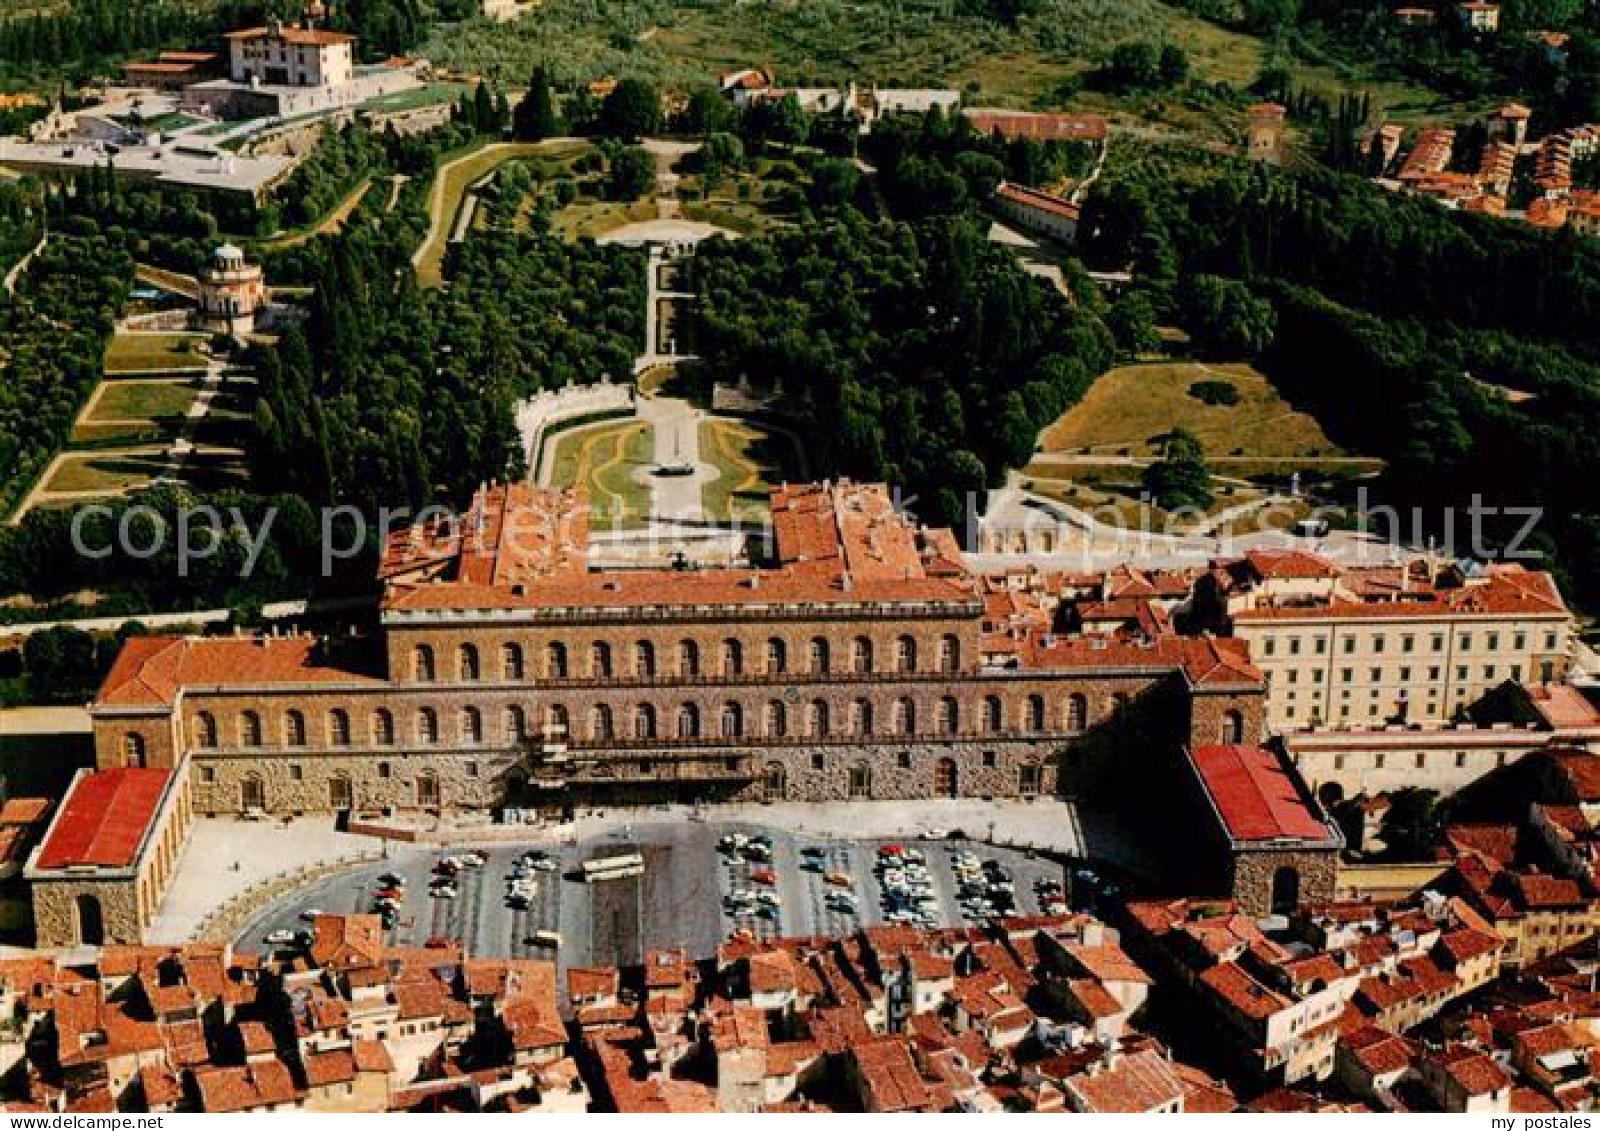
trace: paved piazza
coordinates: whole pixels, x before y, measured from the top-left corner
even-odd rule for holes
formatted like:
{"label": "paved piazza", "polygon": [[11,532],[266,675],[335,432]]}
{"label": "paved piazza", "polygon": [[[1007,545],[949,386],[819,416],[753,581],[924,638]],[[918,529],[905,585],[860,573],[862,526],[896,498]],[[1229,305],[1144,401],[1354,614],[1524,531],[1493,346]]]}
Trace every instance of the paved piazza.
{"label": "paved piazza", "polygon": [[[258,951],[271,931],[305,929],[307,912],[352,913],[370,911],[383,875],[404,876],[406,897],[390,938],[393,943],[419,945],[440,936],[461,939],[475,956],[559,957],[562,967],[637,963],[646,949],[682,946],[696,957],[706,957],[738,927],[763,937],[840,933],[886,922],[880,879],[874,868],[879,846],[890,843],[922,850],[935,902],[929,909],[941,927],[975,922],[962,914],[951,857],[959,851],[998,861],[1011,876],[1018,914],[1041,911],[1035,880],[1063,879],[1062,865],[1042,855],[970,841],[876,837],[853,840],[779,830],[751,821],[619,821],[610,832],[554,844],[531,830],[527,842],[480,842],[487,863],[460,871],[454,899],[429,895],[436,865],[443,857],[467,852],[467,843],[444,849],[392,843],[388,858],[301,888],[256,916],[236,937],[237,948]],[[507,881],[516,861],[529,851],[547,852],[560,862],[558,870],[534,872],[535,890],[526,909],[513,910],[506,903]],[[580,879],[583,861],[635,852],[645,859],[643,877],[587,883]],[[735,889],[776,893],[776,915],[735,917],[725,910],[724,898]],[[731,833],[766,834],[772,838],[770,863],[719,850],[718,840]],[[828,907],[828,890],[853,891],[859,905],[855,915]],[[556,956],[535,933],[555,931],[561,936]],[[821,862],[810,870],[802,866],[808,847]],[[772,884],[762,885],[754,875],[770,869]]]}

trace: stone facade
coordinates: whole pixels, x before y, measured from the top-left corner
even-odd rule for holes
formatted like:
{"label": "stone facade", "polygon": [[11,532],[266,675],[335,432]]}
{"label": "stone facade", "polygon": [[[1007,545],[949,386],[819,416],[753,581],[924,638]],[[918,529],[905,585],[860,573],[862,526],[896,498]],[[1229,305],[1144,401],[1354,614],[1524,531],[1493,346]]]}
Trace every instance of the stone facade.
{"label": "stone facade", "polygon": [[346,808],[486,808],[503,803],[526,782],[549,791],[562,785],[601,795],[622,793],[688,800],[703,788],[709,799],[766,797],[775,767],[786,799],[925,798],[946,794],[1007,797],[1083,788],[1099,751],[1136,735],[1158,744],[1220,741],[1231,724],[1247,743],[1261,734],[1259,695],[1191,693],[1178,674],[925,675],[644,682],[625,679],[553,681],[515,688],[505,684],[390,684],[251,692],[197,689],[185,695],[174,716],[96,715],[97,756],[103,767],[128,764],[129,750],[141,749],[149,765],[164,765],[185,750],[194,757],[194,804],[204,813],[315,812]]}
{"label": "stone facade", "polygon": [[68,948],[78,945],[82,935],[79,899],[84,897],[98,901],[105,940],[110,943],[133,944],[140,942],[145,921],[138,904],[138,886],[132,878],[86,879],[33,883],[33,908],[37,946],[43,949]]}
{"label": "stone facade", "polygon": [[1338,850],[1334,848],[1242,849],[1233,853],[1228,892],[1244,913],[1257,918],[1274,912],[1274,884],[1292,870],[1299,903],[1325,903],[1334,899],[1338,872]]}
{"label": "stone facade", "polygon": [[[36,945],[41,948],[62,948],[103,943],[135,944],[142,942],[144,929],[155,916],[175,870],[193,820],[194,806],[189,784],[189,767],[186,761],[176,767],[127,865],[70,864],[46,868],[40,866],[59,822],[72,818],[65,803],[25,871],[32,893]],[[73,791],[91,773],[81,770],[73,785]]]}

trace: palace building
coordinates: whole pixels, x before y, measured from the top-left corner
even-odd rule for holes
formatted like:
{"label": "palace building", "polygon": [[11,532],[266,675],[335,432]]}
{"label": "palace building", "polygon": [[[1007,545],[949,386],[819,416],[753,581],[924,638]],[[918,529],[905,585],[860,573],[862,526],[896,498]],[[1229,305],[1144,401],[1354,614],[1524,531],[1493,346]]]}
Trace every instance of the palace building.
{"label": "palace building", "polygon": [[382,558],[379,630],[368,637],[151,637],[129,640],[91,709],[100,768],[189,765],[193,806],[199,813],[291,813],[517,806],[553,811],[588,802],[1073,795],[1149,747],[1166,749],[1261,742],[1263,681],[1238,641],[1201,637],[1132,641],[1064,637],[990,620],[983,579],[970,572],[950,531],[920,528],[895,511],[883,487],[838,482],[774,489],[770,560],[750,568],[591,568],[585,505],[579,495],[518,484],[484,488],[464,518],[414,527],[393,537]]}

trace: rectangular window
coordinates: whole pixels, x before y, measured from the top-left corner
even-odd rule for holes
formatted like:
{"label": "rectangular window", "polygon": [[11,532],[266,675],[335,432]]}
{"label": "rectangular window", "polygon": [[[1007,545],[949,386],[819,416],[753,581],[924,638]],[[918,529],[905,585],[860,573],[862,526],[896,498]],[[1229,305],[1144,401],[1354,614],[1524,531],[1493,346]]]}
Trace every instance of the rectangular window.
{"label": "rectangular window", "polygon": [[1409,653],[1414,650],[1415,639],[1413,635],[1406,634],[1401,637],[1401,648],[1403,652]]}
{"label": "rectangular window", "polygon": [[1342,640],[1343,646],[1343,652],[1346,654],[1353,654],[1355,650],[1355,641],[1353,637],[1347,637]]}
{"label": "rectangular window", "polygon": [[476,761],[469,761],[466,765],[466,773],[469,778],[475,779],[480,777],[480,764]]}
{"label": "rectangular window", "polygon": [[1454,763],[1457,768],[1463,768],[1466,763],[1466,753],[1463,751],[1456,751],[1454,757]]}
{"label": "rectangular window", "polygon": [[1268,636],[1263,638],[1263,655],[1272,657],[1275,653],[1275,638]]}
{"label": "rectangular window", "polygon": [[391,775],[391,765],[386,761],[380,761],[377,766],[377,774],[380,779],[388,779]]}
{"label": "rectangular window", "polygon": [[1324,655],[1326,651],[1327,642],[1326,638],[1321,637],[1317,637],[1314,642],[1316,655]]}
{"label": "rectangular window", "polygon": [[1289,640],[1289,653],[1292,655],[1299,655],[1301,650],[1301,639],[1298,637],[1291,637]]}
{"label": "rectangular window", "polygon": [[291,763],[289,767],[289,776],[292,781],[299,781],[303,780],[303,767],[297,763]]}
{"label": "rectangular window", "polygon": [[1472,637],[1470,633],[1463,633],[1459,639],[1459,650],[1463,652],[1472,650]]}
{"label": "rectangular window", "polygon": [[825,768],[825,756],[820,753],[814,753],[811,757],[811,765],[814,770],[821,770]]}
{"label": "rectangular window", "polygon": [[200,779],[202,783],[210,784],[215,782],[215,768],[208,766],[202,766],[200,769]]}
{"label": "rectangular window", "polygon": [[1385,637],[1380,634],[1373,637],[1373,650],[1375,654],[1380,654],[1384,652],[1385,648]]}

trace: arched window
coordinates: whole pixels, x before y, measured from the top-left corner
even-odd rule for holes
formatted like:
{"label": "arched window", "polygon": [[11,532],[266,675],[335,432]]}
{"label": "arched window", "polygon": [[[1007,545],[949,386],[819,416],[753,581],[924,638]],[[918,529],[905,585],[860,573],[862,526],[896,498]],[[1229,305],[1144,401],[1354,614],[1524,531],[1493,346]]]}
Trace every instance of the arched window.
{"label": "arched window", "polygon": [[1222,744],[1235,745],[1243,742],[1244,727],[1243,716],[1239,711],[1230,710],[1224,713],[1222,720],[1220,740]]}
{"label": "arched window", "polygon": [[438,721],[436,712],[431,708],[423,708],[418,711],[416,722],[416,734],[418,743],[422,745],[435,745],[438,740]]}
{"label": "arched window", "polygon": [[590,668],[590,675],[595,678],[609,678],[613,675],[612,654],[610,645],[602,641],[596,641],[591,645]]}
{"label": "arched window", "polygon": [[431,646],[424,644],[416,647],[413,653],[412,673],[414,681],[425,682],[433,682],[436,678],[434,655]]}
{"label": "arched window", "polygon": [[787,669],[787,651],[785,642],[778,638],[772,638],[767,642],[766,651],[766,665],[768,674],[784,674]]}
{"label": "arched window", "polygon": [[914,702],[909,698],[901,698],[895,701],[892,723],[894,732],[903,735],[908,735],[916,733],[916,714]]}
{"label": "arched window", "polygon": [[643,678],[654,678],[656,671],[654,644],[648,641],[638,641],[634,647],[634,667],[636,676]]}
{"label": "arched window", "polygon": [[738,703],[729,702],[722,708],[720,727],[721,736],[725,738],[734,738],[741,737],[743,732],[743,720],[741,707]]}
{"label": "arched window", "polygon": [[241,809],[247,811],[261,811],[265,809],[265,793],[262,779],[252,773],[240,781],[240,801]]}
{"label": "arched window", "polygon": [[348,713],[342,709],[334,709],[328,715],[328,732],[329,746],[349,746],[351,739],[350,722]]}
{"label": "arched window", "polygon": [[820,637],[812,638],[809,650],[809,666],[812,674],[826,674],[830,669],[830,649],[827,639]]}
{"label": "arched window", "polygon": [[828,735],[830,730],[829,706],[824,700],[814,700],[809,705],[807,715],[807,735],[815,737],[824,737]]}
{"label": "arched window", "polygon": [[698,738],[700,733],[700,721],[698,708],[692,703],[682,705],[678,710],[676,720],[676,736],[680,739],[691,739]]}
{"label": "arched window", "polygon": [[871,703],[864,699],[858,699],[853,702],[851,709],[851,733],[858,736],[866,736],[873,733],[873,713]]}
{"label": "arched window", "polygon": [[1066,707],[1066,730],[1074,733],[1081,732],[1087,728],[1088,708],[1086,696],[1080,693],[1074,693],[1068,696]]}
{"label": "arched window", "polygon": [[196,745],[202,748],[213,748],[217,746],[218,739],[215,717],[208,712],[199,712],[194,719],[194,733]]}
{"label": "arched window", "polygon": [[787,712],[785,704],[778,700],[773,700],[767,704],[765,711],[764,731],[768,737],[784,737],[787,733]]}
{"label": "arched window", "polygon": [[896,647],[896,669],[902,673],[911,673],[917,671],[917,647],[915,639],[908,635],[903,635],[897,638]]}
{"label": "arched window", "polygon": [[641,704],[634,711],[634,736],[639,739],[654,739],[657,733],[656,714],[654,707],[648,704]]}
{"label": "arched window", "polygon": [[239,741],[241,746],[250,748],[259,747],[262,743],[263,730],[260,715],[254,711],[247,710],[241,714],[239,722]]}
{"label": "arched window", "polygon": [[763,792],[766,800],[771,801],[783,800],[786,795],[786,770],[780,762],[772,762],[767,764],[762,777]]}
{"label": "arched window", "polygon": [[457,658],[458,680],[465,682],[477,682],[480,678],[479,652],[474,644],[468,643],[460,645]]}
{"label": "arched window", "polygon": [[503,729],[506,741],[513,743],[520,743],[527,738],[527,722],[525,710],[520,705],[510,705],[503,713]]}
{"label": "arched window", "polygon": [[1293,866],[1284,866],[1277,869],[1273,875],[1271,891],[1271,913],[1276,914],[1290,914],[1297,910],[1300,896],[1300,877],[1298,872]]}
{"label": "arched window", "polygon": [[83,894],[76,897],[75,904],[77,935],[79,943],[86,946],[99,946],[105,942],[104,920],[102,908],[99,899],[91,894]]}
{"label": "arched window", "polygon": [[1044,698],[1038,695],[1030,695],[1027,700],[1027,730],[1034,732],[1039,732],[1046,729],[1046,711]]}
{"label": "arched window", "polygon": [[940,670],[946,673],[953,673],[959,670],[960,662],[960,641],[955,635],[945,635],[940,642],[939,662]]}
{"label": "arched window", "polygon": [[938,731],[943,734],[953,734],[958,733],[960,726],[960,710],[958,702],[954,697],[946,696],[941,699],[939,710]]}
{"label": "arched window", "polygon": [[146,763],[146,747],[144,738],[136,733],[130,732],[124,735],[122,747],[124,765],[133,768],[143,768]]}
{"label": "arched window", "polygon": [[547,740],[558,741],[564,739],[569,732],[569,714],[567,708],[561,704],[551,704],[546,707],[545,714],[545,735]]}
{"label": "arched window", "polygon": [[289,710],[284,717],[284,741],[286,746],[300,747],[306,745],[306,726],[303,714],[297,710]]}
{"label": "arched window", "polygon": [[873,669],[873,649],[872,642],[867,637],[857,637],[852,643],[852,670],[858,674],[870,673]]}
{"label": "arched window", "polygon": [[522,647],[516,643],[506,643],[501,650],[501,658],[502,678],[508,681],[520,681],[524,679],[524,661]]}
{"label": "arched window", "polygon": [[475,707],[468,706],[461,709],[459,717],[459,730],[463,744],[476,745],[483,741],[483,728],[481,712]]}
{"label": "arched window", "polygon": [[695,641],[686,639],[680,642],[678,648],[678,664],[679,674],[686,677],[698,676],[700,671],[699,647]]}
{"label": "arched window", "polygon": [[590,732],[592,740],[601,741],[610,741],[614,736],[613,716],[611,708],[604,704],[598,704],[591,709],[590,716]]}
{"label": "arched window", "polygon": [[737,676],[743,674],[743,652],[741,643],[734,639],[726,639],[722,645],[722,666],[723,674],[729,676]]}
{"label": "arched window", "polygon": [[552,642],[546,648],[546,677],[553,679],[565,679],[568,674],[568,663],[566,646],[559,642]]}
{"label": "arched window", "polygon": [[1002,701],[998,696],[986,696],[983,705],[983,729],[988,732],[997,732],[1002,730],[1004,726],[1004,714]]}
{"label": "arched window", "polygon": [[372,733],[374,744],[381,746],[389,746],[395,743],[395,731],[393,715],[388,709],[380,709],[375,712],[372,722]]}

